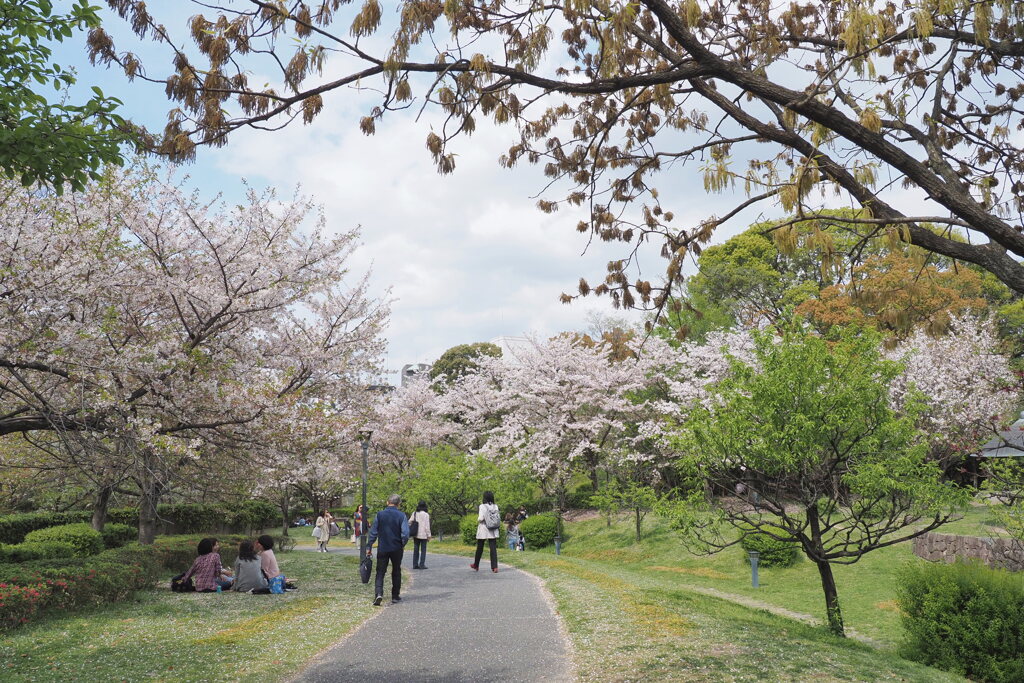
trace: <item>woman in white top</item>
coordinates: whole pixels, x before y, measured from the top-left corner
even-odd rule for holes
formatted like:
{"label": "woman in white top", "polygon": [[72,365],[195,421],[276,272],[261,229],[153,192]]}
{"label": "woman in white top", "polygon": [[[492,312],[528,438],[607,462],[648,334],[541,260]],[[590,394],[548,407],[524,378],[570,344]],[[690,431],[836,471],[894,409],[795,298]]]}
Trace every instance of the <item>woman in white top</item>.
{"label": "woman in white top", "polygon": [[328,552],[327,548],[330,538],[330,526],[333,521],[333,517],[328,510],[323,509],[315,524],[316,529],[321,533],[317,536],[318,544],[318,552]]}
{"label": "woman in white top", "polygon": [[426,569],[425,560],[427,542],[431,539],[430,516],[427,510],[427,506],[426,502],[421,500],[418,504],[416,510],[409,519],[410,525],[414,523],[418,526],[414,537],[413,569]]}
{"label": "woman in white top", "polygon": [[489,546],[491,568],[493,573],[498,573],[497,562],[497,540],[500,534],[501,520],[499,509],[494,500],[494,494],[490,491],[484,491],[483,496],[483,501],[478,510],[478,523],[476,535],[477,542],[474,563],[469,566],[477,572],[483,551],[485,539]]}

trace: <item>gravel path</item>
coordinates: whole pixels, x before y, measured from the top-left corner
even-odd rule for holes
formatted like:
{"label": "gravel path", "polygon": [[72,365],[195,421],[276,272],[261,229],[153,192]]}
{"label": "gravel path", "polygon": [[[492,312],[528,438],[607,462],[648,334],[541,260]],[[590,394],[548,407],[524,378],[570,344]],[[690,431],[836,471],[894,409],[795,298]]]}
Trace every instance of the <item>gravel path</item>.
{"label": "gravel path", "polygon": [[[569,644],[539,580],[524,572],[500,564],[497,575],[490,571],[485,550],[480,572],[471,571],[467,558],[430,554],[428,545],[427,569],[411,571],[411,544],[404,558],[402,603],[390,604],[390,569],[385,581],[385,601],[378,614],[337,645],[316,657],[309,667],[292,680],[307,683],[354,681],[365,682],[460,683],[474,681],[572,681]],[[350,547],[331,552],[354,553]],[[371,599],[373,577],[366,599]]]}

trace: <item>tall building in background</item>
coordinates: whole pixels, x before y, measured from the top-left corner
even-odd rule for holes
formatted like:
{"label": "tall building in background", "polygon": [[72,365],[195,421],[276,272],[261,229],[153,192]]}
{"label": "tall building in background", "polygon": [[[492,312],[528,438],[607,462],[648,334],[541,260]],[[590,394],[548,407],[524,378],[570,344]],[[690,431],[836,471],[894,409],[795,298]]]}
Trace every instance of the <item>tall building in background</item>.
{"label": "tall building in background", "polygon": [[407,364],[402,367],[400,379],[402,387],[410,381],[418,377],[425,377],[429,374],[432,365],[424,363],[417,363],[413,364]]}

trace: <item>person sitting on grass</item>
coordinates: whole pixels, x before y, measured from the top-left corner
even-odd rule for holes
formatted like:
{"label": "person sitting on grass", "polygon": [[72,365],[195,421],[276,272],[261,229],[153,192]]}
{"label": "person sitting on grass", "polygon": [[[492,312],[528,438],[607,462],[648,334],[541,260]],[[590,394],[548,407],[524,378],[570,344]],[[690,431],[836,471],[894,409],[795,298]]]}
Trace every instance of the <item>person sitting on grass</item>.
{"label": "person sitting on grass", "polygon": [[220,545],[216,538],[203,538],[199,543],[197,549],[198,556],[188,571],[182,579],[182,582],[187,582],[190,577],[193,581],[197,592],[215,592],[219,586],[223,589],[231,586],[233,580],[231,570],[223,568],[219,552]]}
{"label": "person sitting on grass", "polygon": [[270,593],[267,581],[263,574],[260,559],[257,555],[252,541],[245,540],[240,543],[235,569],[235,579],[233,583],[232,590],[240,592],[249,592],[257,594],[265,594]]}

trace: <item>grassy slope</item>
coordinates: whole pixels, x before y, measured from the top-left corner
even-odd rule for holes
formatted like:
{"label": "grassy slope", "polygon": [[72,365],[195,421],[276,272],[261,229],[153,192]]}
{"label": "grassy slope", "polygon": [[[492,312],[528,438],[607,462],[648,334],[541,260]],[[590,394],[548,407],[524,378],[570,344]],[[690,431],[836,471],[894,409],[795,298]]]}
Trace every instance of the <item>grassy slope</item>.
{"label": "grassy slope", "polygon": [[369,589],[358,582],[357,559],[303,552],[293,552],[278,556],[282,572],[298,581],[302,589],[282,595],[212,594],[175,594],[163,589],[139,593],[134,601],[93,608],[64,616],[57,614],[21,629],[5,633],[0,642],[3,681],[189,681],[282,680],[297,670],[313,653],[334,643],[365,620],[372,611]]}
{"label": "grassy slope", "polygon": [[[734,548],[710,557],[690,554],[667,528],[653,518],[646,522],[643,542],[635,544],[630,520],[623,518],[609,528],[603,519],[569,524],[562,557],[554,557],[550,549],[524,553],[502,552],[501,559],[543,577],[555,597],[575,645],[582,681],[682,680],[892,680],[937,681],[963,679],[900,659],[894,651],[901,634],[895,603],[894,573],[906,562],[916,562],[909,544],[872,552],[855,564],[834,568],[848,630],[871,640],[874,645],[830,637],[824,629],[741,605],[737,601],[760,602],[775,608],[821,618],[823,601],[817,570],[806,559],[790,569],[762,569],[760,589],[753,589],[743,551]],[[976,507],[964,519],[944,532],[991,534],[988,510]],[[468,553],[468,548],[459,543],[432,544],[437,552]],[[728,601],[697,592],[712,591],[735,597]]]}

